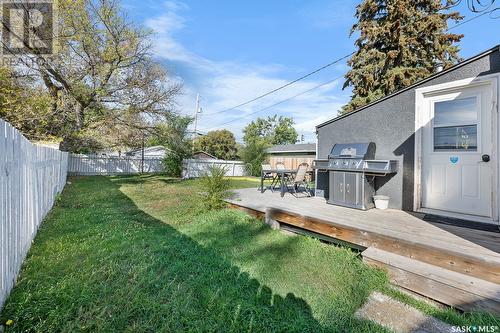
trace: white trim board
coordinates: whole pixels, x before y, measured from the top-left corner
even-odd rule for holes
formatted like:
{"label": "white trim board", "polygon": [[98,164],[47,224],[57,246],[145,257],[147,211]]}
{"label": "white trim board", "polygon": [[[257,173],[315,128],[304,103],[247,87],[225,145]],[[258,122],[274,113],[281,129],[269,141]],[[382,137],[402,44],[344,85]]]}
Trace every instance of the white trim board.
{"label": "white trim board", "polygon": [[498,158],[500,155],[500,145],[498,132],[500,127],[498,112],[499,89],[498,82],[500,79],[500,73],[454,81],[444,83],[415,89],[415,118],[414,181],[414,195],[413,210],[417,212],[430,212],[430,209],[422,209],[421,204],[421,200],[422,182],[421,178],[422,172],[422,147],[423,107],[424,99],[435,94],[440,94],[453,91],[460,88],[466,88],[484,85],[492,85],[493,90],[492,99],[492,119],[496,124],[496,128],[492,134],[492,138],[496,152],[493,162],[496,164],[496,169],[493,175],[494,188],[492,198],[493,218],[487,218],[450,212],[431,210],[435,214],[476,221],[497,224],[500,216],[500,206],[498,202],[498,194],[500,190],[499,178],[500,180]]}

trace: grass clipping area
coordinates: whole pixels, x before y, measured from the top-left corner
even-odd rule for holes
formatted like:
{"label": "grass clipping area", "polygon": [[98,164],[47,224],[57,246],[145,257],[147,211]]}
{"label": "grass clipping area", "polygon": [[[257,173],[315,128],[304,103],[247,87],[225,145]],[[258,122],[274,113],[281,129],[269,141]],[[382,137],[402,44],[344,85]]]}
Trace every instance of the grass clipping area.
{"label": "grass clipping area", "polygon": [[[461,315],[451,310],[440,310],[404,297],[389,289],[386,274],[364,265],[354,251],[325,244],[307,237],[285,235],[238,211],[228,209],[205,212],[197,194],[200,190],[196,180],[183,181],[157,176],[131,176],[127,177],[86,177],[72,178],[60,201],[43,223],[23,267],[16,286],[8,300],[1,315],[2,322],[13,321],[6,331],[106,331],[153,332],[157,331],[236,332],[321,332],[386,332],[383,328],[369,322],[358,320],[352,316],[372,291],[381,290],[455,325],[492,325],[496,318],[481,314]],[[254,179],[239,179],[230,181],[233,188],[258,186]]]}

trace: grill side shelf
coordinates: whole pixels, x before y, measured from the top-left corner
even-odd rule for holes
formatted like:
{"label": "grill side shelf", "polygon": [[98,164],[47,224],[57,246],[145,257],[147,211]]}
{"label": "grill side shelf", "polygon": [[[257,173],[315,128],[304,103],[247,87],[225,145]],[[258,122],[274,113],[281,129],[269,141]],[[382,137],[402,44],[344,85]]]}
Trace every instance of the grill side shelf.
{"label": "grill side shelf", "polygon": [[323,160],[314,160],[313,162],[312,169],[317,170],[328,170],[329,166],[329,160],[325,159]]}
{"label": "grill side shelf", "polygon": [[314,160],[313,162],[312,169],[320,171],[337,171],[360,172],[376,175],[385,175],[395,173],[397,173],[398,165],[398,161],[394,160],[364,160],[361,168],[357,167],[343,166],[336,167],[331,164],[329,160]]}
{"label": "grill side shelf", "polygon": [[397,172],[398,162],[399,161],[393,160],[366,160],[365,159],[363,168],[365,172],[369,172],[371,173],[375,172],[388,174]]}

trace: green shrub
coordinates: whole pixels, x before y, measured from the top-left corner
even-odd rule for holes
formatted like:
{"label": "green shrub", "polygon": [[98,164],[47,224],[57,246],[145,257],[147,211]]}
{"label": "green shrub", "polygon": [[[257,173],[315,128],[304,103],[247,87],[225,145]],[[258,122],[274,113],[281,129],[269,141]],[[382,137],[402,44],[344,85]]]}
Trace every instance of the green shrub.
{"label": "green shrub", "polygon": [[266,161],[267,157],[267,149],[269,146],[269,144],[263,140],[252,140],[242,149],[241,154],[242,159],[246,164],[247,173],[253,176],[260,176],[261,170],[261,165]]}
{"label": "green shrub", "polygon": [[225,177],[226,167],[214,165],[210,167],[202,178],[200,183],[202,187],[203,191],[203,203],[206,209],[211,210],[216,209],[220,209],[225,207],[225,200],[229,195],[230,180]]}
{"label": "green shrub", "polygon": [[174,153],[167,153],[162,162],[165,174],[170,177],[181,177],[182,171],[182,163],[183,159],[178,155]]}
{"label": "green shrub", "polygon": [[175,115],[170,115],[167,123],[163,124],[157,125],[152,136],[148,141],[148,145],[152,146],[157,145],[162,145],[168,150],[163,161],[164,170],[166,175],[172,177],[180,177],[182,172],[182,164],[183,160],[192,157],[192,141],[188,133],[188,127],[192,120],[190,117]]}

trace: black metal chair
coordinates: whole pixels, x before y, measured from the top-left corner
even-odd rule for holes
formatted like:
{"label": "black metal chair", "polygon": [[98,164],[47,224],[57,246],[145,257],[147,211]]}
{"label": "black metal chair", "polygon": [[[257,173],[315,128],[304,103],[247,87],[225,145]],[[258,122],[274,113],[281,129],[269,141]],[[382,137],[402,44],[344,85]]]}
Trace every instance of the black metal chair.
{"label": "black metal chair", "polygon": [[[271,183],[271,189],[272,191],[272,187],[275,181],[276,176],[271,172],[263,172],[262,176],[263,180],[264,181],[269,180],[273,181]],[[262,164],[261,167],[262,170],[271,170],[272,168],[270,164]],[[258,191],[259,190],[264,190],[259,187]]]}
{"label": "black metal chair", "polygon": [[[281,177],[284,176],[283,182],[285,183],[285,187],[286,185],[287,179],[287,175],[282,173],[276,173],[275,178],[272,184],[271,185],[271,190],[275,191],[274,190],[276,185],[278,185],[281,180]],[[285,164],[282,162],[277,162],[275,165],[275,169],[278,170],[285,170],[286,168]]]}

